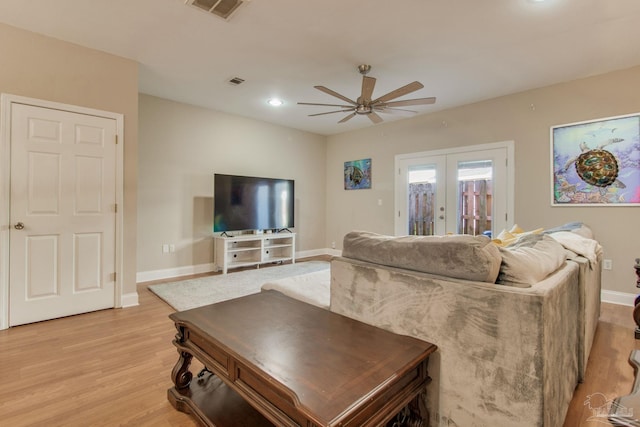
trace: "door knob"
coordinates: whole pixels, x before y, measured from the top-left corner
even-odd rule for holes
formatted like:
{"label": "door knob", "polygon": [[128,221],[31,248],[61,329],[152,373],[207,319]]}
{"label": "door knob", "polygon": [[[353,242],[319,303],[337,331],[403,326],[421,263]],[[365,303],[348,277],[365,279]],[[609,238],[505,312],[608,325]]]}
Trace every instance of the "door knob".
{"label": "door knob", "polygon": [[20,222],[19,222],[15,224],[14,228],[18,230],[20,230],[24,229],[24,223]]}

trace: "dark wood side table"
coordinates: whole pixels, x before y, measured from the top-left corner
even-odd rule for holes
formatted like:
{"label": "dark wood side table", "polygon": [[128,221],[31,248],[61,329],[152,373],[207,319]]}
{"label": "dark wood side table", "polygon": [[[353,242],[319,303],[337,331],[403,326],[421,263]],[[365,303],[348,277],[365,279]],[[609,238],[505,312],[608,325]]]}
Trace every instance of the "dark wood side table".
{"label": "dark wood side table", "polygon": [[[429,355],[437,349],[435,345],[410,337],[397,335],[285,296],[275,291],[269,291],[169,315],[178,330],[174,344],[178,348],[179,358],[171,374],[175,386],[168,390],[168,399],[176,409],[192,414],[202,425],[223,427],[240,426],[348,426],[359,427],[384,425],[425,390],[428,381],[427,366]],[[201,361],[209,371],[194,379],[189,367],[193,356]]]}

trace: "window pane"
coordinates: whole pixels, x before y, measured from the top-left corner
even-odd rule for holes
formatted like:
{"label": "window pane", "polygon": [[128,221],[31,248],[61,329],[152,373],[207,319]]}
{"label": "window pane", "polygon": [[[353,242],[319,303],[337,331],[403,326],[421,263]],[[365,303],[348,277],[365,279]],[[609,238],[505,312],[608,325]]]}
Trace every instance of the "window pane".
{"label": "window pane", "polygon": [[434,225],[435,205],[434,207],[436,184],[436,165],[421,165],[410,167],[408,171],[409,186],[408,190],[409,204],[409,209],[408,234],[413,235],[434,235]]}
{"label": "window pane", "polygon": [[458,162],[458,210],[459,214],[458,227],[458,233],[474,235],[485,234],[491,237],[492,221],[492,200],[493,186],[492,177],[493,167],[491,159],[484,161]]}

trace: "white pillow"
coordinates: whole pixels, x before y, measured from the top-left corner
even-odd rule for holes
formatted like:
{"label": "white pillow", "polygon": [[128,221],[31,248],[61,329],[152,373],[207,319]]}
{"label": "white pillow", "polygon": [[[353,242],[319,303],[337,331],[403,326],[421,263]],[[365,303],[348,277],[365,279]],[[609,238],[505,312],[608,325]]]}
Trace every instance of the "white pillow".
{"label": "white pillow", "polygon": [[502,261],[498,278],[496,283],[519,287],[530,287],[544,279],[563,265],[566,258],[564,247],[551,237],[541,234],[526,234],[511,245],[504,247],[499,247],[502,257]]}
{"label": "white pillow", "polygon": [[579,234],[574,232],[561,231],[548,235],[560,243],[564,248],[588,259],[592,267],[596,265],[598,256],[602,249],[599,243],[595,240],[583,237]]}

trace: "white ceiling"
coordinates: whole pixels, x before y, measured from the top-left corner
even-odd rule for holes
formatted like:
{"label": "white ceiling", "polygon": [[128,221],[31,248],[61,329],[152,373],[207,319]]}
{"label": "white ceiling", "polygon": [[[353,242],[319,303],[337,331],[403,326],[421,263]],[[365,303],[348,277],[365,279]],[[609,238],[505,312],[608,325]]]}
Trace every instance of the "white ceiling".
{"label": "white ceiling", "polygon": [[[336,123],[347,114],[340,113],[308,118],[308,114],[332,111],[332,107],[298,106],[297,101],[335,104],[343,102],[313,88],[321,84],[354,100],[360,94],[361,78],[356,66],[363,63],[373,65],[369,76],[377,78],[374,98],[417,79],[426,87],[400,99],[437,96],[437,104],[410,108],[423,114],[569,80],[640,65],[640,0],[547,0],[543,3],[521,0],[251,0],[227,21],[185,5],[183,0],[0,0],[0,22],[139,61],[139,91],[153,95],[325,135],[374,126],[365,116],[357,116],[342,125]],[[266,104],[269,97],[281,97],[286,103],[277,109]],[[246,79],[239,87],[227,82],[232,76]],[[385,121],[398,120],[407,116],[381,114]]]}

